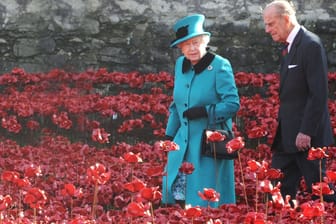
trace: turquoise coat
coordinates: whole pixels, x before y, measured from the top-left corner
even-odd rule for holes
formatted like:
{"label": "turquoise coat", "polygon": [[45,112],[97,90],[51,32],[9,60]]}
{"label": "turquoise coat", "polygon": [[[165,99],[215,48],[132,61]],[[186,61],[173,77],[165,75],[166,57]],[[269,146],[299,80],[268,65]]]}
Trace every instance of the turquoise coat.
{"label": "turquoise coat", "polygon": [[[219,128],[221,123],[226,120],[229,128],[232,128],[232,118],[239,109],[240,103],[232,69],[229,61],[221,56],[208,52],[195,67],[183,56],[179,57],[176,62],[175,69],[175,77],[173,95],[173,101],[169,108],[170,115],[169,116],[166,129],[166,135],[174,137],[174,141],[181,148],[177,151],[172,151],[168,153],[168,160],[165,168],[168,178],[163,177],[162,188],[162,203],[173,204],[175,201],[172,195],[172,185],[177,175],[182,162],[186,161],[192,163],[195,169],[191,175],[187,175],[186,198],[186,205],[197,206],[208,206],[208,202],[203,200],[199,197],[198,192],[203,192],[203,188],[214,188],[220,195],[220,201],[217,203],[211,203],[211,207],[217,207],[222,204],[226,204],[235,203],[234,160],[216,160],[206,157],[200,155],[200,147],[202,132],[207,126],[208,120],[212,118],[208,111],[211,104],[216,104],[216,124]],[[196,106],[205,106],[208,113],[208,117],[188,121],[182,114],[187,109]]]}

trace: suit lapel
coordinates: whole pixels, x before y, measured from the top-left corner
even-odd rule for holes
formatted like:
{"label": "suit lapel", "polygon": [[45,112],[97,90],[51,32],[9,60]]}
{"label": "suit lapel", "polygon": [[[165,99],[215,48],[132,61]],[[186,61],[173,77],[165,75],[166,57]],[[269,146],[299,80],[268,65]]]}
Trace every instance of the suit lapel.
{"label": "suit lapel", "polygon": [[284,83],[288,75],[288,65],[290,65],[290,63],[295,55],[296,55],[297,49],[300,43],[302,37],[304,33],[304,29],[302,26],[299,31],[297,35],[294,40],[290,50],[288,54],[282,58],[282,60],[280,68],[280,94],[282,89],[282,88],[284,85]]}

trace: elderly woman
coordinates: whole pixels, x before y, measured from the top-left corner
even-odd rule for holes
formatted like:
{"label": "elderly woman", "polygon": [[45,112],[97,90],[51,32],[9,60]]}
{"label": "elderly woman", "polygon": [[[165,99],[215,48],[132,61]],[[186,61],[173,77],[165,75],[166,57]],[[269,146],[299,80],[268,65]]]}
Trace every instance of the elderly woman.
{"label": "elderly woman", "polygon": [[[202,132],[208,125],[212,118],[212,114],[209,113],[210,105],[216,105],[215,110],[216,118],[215,122],[218,129],[225,121],[228,129],[232,129],[232,120],[239,108],[239,98],[230,62],[226,59],[209,51],[207,46],[210,40],[210,33],[203,30],[204,16],[199,14],[195,14],[181,19],[173,26],[176,33],[176,39],[171,43],[170,47],[178,47],[181,51],[183,55],[177,59],[175,67],[175,78],[173,94],[173,101],[169,109],[170,114],[168,120],[166,130],[166,136],[180,146],[180,150],[168,152],[168,162],[166,167],[166,171],[168,175],[163,178],[162,203],[168,204],[181,203],[193,206],[208,206],[208,202],[203,200],[199,197],[198,192],[203,192],[204,188],[211,188],[220,193],[220,197],[219,201],[210,203],[210,206],[217,207],[222,204],[235,203],[234,160],[215,160],[210,157],[201,156],[201,144]],[[183,162],[187,162],[192,163],[195,168],[192,174],[188,175],[179,172],[179,169]]]}

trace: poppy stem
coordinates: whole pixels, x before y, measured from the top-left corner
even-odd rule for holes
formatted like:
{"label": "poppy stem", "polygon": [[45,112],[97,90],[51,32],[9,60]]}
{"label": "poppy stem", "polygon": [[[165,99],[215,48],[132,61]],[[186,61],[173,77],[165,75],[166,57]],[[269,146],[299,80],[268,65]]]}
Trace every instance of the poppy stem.
{"label": "poppy stem", "polygon": [[[320,200],[322,204],[323,202],[323,197],[322,186],[323,188],[322,183],[322,159],[320,159],[319,163],[320,179]],[[321,219],[321,224],[325,223],[324,222],[324,217],[322,212]]]}
{"label": "poppy stem", "polygon": [[151,201],[150,204],[151,212],[152,220],[152,224],[155,224],[155,219],[154,214],[153,205]]}
{"label": "poppy stem", "polygon": [[97,201],[98,193],[98,182],[95,183],[94,195],[93,199],[92,212],[92,218],[94,221],[95,217],[95,213]]}
{"label": "poppy stem", "polygon": [[258,211],[258,176],[256,176],[256,193],[255,198],[256,196],[255,200],[256,202],[255,206],[255,210],[256,214]]}
{"label": "poppy stem", "polygon": [[246,205],[248,208],[248,201],[247,196],[245,183],[244,179],[244,175],[243,171],[242,166],[240,155],[240,153],[238,150],[238,160],[241,173],[241,177],[243,185],[243,191]]}

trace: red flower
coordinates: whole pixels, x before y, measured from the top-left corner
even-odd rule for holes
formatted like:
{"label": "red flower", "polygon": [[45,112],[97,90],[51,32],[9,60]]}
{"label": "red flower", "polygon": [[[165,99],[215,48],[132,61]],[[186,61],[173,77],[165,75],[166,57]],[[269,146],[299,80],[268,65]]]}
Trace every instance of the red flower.
{"label": "red flower", "polygon": [[313,147],[309,150],[307,159],[309,160],[313,160],[327,158],[329,157],[326,153],[327,148],[326,147],[320,148],[321,147],[315,148]]}
{"label": "red flower", "polygon": [[142,198],[148,201],[153,202],[161,199],[162,195],[160,191],[158,191],[159,187],[145,187],[141,189],[140,194]]}
{"label": "red flower", "polygon": [[334,191],[331,189],[330,188],[328,184],[324,182],[319,182],[312,185],[312,192],[314,195],[318,195],[318,196],[322,193],[323,195],[327,195],[334,194]]}
{"label": "red flower", "polygon": [[330,181],[331,182],[336,181],[336,171],[328,171],[330,170],[326,171],[326,176],[329,182]]}
{"label": "red flower", "polygon": [[60,127],[60,128],[67,129],[67,130],[71,128],[72,126],[72,121],[69,119],[68,114],[67,112],[62,112],[58,114],[54,114],[53,113],[52,118],[53,123]]}
{"label": "red flower", "polygon": [[14,183],[18,180],[16,179],[19,179],[20,174],[18,172],[12,171],[3,171],[1,175],[1,179],[4,181],[6,181]]}
{"label": "red flower", "polygon": [[226,137],[226,136],[217,131],[211,131],[207,130],[206,133],[208,143],[209,142],[218,142],[223,141]]}
{"label": "red flower", "polygon": [[61,190],[61,194],[64,196],[77,197],[81,197],[83,193],[82,194],[82,190],[81,188],[77,189],[76,188],[73,184],[65,184],[63,189]]}
{"label": "red flower", "polygon": [[202,192],[198,192],[198,194],[201,198],[202,199],[208,201],[215,202],[219,201],[220,195],[220,194],[213,189],[211,188],[204,188],[203,193]]}
{"label": "red flower", "polygon": [[180,172],[188,175],[191,174],[192,174],[193,170],[194,172],[194,167],[192,163],[187,162],[183,162],[180,168],[179,169]]}
{"label": "red flower", "polygon": [[271,168],[266,171],[266,177],[270,180],[274,180],[281,179],[285,176],[284,175],[281,171],[280,169]]}
{"label": "red flower", "polygon": [[25,193],[24,200],[23,198],[24,203],[29,204],[30,207],[33,208],[41,209],[47,201],[47,198],[44,191],[38,188],[37,188],[33,187],[35,188],[30,188],[26,194]]}
{"label": "red flower", "polygon": [[303,216],[310,220],[316,217],[322,217],[325,212],[324,204],[320,202],[306,202],[299,207],[301,207]]}
{"label": "red flower", "polygon": [[251,172],[256,172],[261,168],[261,164],[258,162],[254,160],[249,160],[247,163],[248,167]]}
{"label": "red flower", "polygon": [[163,168],[163,166],[154,166],[156,167],[151,167],[147,168],[146,173],[147,175],[151,177],[158,176],[162,176],[164,171]]}
{"label": "red flower", "polygon": [[271,193],[273,190],[273,186],[270,180],[263,180],[259,182],[259,186],[262,192],[267,193]]}
{"label": "red flower", "polygon": [[22,178],[22,179],[20,178],[15,180],[15,184],[20,188],[23,188],[31,186],[31,184],[28,178],[26,177]]}
{"label": "red flower", "polygon": [[33,164],[30,165],[30,166],[26,168],[24,172],[24,176],[30,178],[37,176],[42,176],[42,172],[40,166],[36,166]]}
{"label": "red flower", "polygon": [[91,137],[93,141],[103,144],[104,143],[109,143],[109,139],[107,138],[111,135],[110,134],[106,132],[104,128],[95,128],[97,129],[93,129]]}
{"label": "red flower", "polygon": [[260,138],[266,136],[268,134],[265,127],[253,127],[252,129],[247,131],[248,137],[248,138],[252,139],[256,138]]}
{"label": "red flower", "polygon": [[26,124],[27,128],[31,130],[37,130],[38,129],[40,125],[39,122],[38,122],[34,120],[29,120]]}
{"label": "red flower", "polygon": [[106,172],[106,170],[105,166],[99,163],[96,163],[96,164],[87,169],[87,176],[90,182],[94,183],[95,184],[105,184],[110,178],[110,172]]}
{"label": "red flower", "polygon": [[266,218],[264,213],[250,212],[248,212],[244,220],[244,224],[265,224],[267,223]]}
{"label": "red flower", "polygon": [[7,196],[0,195],[0,211],[2,211],[6,210],[11,203],[12,203],[12,199],[10,195],[5,195]]}
{"label": "red flower", "polygon": [[123,156],[123,158],[126,162],[131,163],[137,163],[142,162],[142,160],[139,155],[140,154],[135,154],[132,152],[127,152],[129,153],[125,153]]}
{"label": "red flower", "polygon": [[150,214],[149,209],[144,206],[144,204],[135,202],[131,202],[127,207],[127,214],[128,214],[133,217],[146,217],[150,216]]}
{"label": "red flower", "polygon": [[190,219],[195,219],[193,218],[200,217],[202,214],[202,210],[201,208],[197,206],[198,207],[192,207],[185,210],[184,215],[186,217]]}
{"label": "red flower", "polygon": [[141,181],[142,180],[136,179],[131,182],[124,184],[124,188],[131,192],[138,192],[144,188],[145,186],[146,188],[146,184]]}
{"label": "red flower", "polygon": [[160,149],[166,152],[179,150],[179,146],[174,142],[169,140],[164,140],[166,141],[160,141],[159,144]]}
{"label": "red flower", "polygon": [[17,120],[16,116],[12,115],[7,118],[2,118],[1,122],[2,120],[1,126],[9,131],[9,132],[18,133],[21,131],[22,127],[21,125]]}
{"label": "red flower", "polygon": [[245,142],[244,142],[242,137],[237,137],[229,141],[226,145],[228,153],[233,153],[233,152],[241,150],[245,145]]}
{"label": "red flower", "polygon": [[272,199],[271,203],[273,208],[277,210],[282,210],[284,208],[290,208],[291,206],[289,202],[290,200],[290,196],[288,195],[286,196],[286,200],[284,200],[282,196],[279,187],[281,186],[278,186],[274,188],[271,194],[272,195]]}

